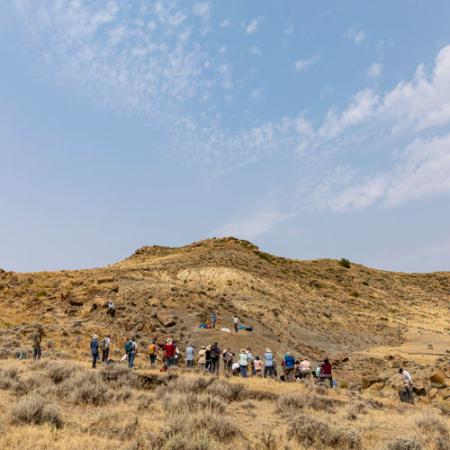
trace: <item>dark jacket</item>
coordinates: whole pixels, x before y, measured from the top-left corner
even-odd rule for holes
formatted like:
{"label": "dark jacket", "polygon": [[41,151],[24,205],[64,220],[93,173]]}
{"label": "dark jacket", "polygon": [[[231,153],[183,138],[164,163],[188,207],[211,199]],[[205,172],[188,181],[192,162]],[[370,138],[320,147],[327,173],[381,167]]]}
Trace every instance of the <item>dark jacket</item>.
{"label": "dark jacket", "polygon": [[99,344],[98,339],[92,339],[90,345],[91,353],[98,353],[99,351]]}

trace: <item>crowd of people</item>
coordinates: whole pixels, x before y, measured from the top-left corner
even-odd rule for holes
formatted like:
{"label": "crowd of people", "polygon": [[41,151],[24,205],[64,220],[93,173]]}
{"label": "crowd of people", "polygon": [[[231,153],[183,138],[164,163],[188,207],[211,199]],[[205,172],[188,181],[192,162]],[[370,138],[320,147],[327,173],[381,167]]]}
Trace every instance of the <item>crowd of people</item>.
{"label": "crowd of people", "polygon": [[[332,374],[332,365],[327,357],[314,370],[310,361],[305,357],[296,360],[292,352],[288,352],[280,358],[280,369],[274,353],[270,348],[266,348],[262,355],[253,355],[251,348],[241,348],[238,353],[226,348],[222,350],[216,342],[206,346],[202,345],[198,350],[191,342],[181,351],[173,339],[169,338],[164,342],[159,344],[155,339],[151,341],[146,350],[150,367],[156,367],[159,360],[161,364],[160,371],[165,372],[175,366],[184,366],[188,369],[196,369],[215,375],[219,375],[223,364],[222,373],[229,376],[239,376],[245,378],[252,376],[276,379],[287,382],[297,381],[313,378],[320,382],[328,381],[331,388],[335,386]],[[91,340],[90,347],[92,358],[92,367],[96,368],[97,363],[100,359],[101,350],[101,361],[106,364],[110,363],[109,356],[111,338],[107,334],[101,341],[96,334]],[[132,336],[124,343],[124,354],[121,360],[128,361],[128,368],[135,368],[135,360],[138,349],[136,339]]]}

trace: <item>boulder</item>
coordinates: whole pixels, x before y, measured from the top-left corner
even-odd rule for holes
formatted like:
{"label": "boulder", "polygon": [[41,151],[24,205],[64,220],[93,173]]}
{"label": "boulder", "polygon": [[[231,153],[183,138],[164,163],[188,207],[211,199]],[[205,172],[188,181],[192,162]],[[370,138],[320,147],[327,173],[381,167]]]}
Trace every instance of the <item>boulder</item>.
{"label": "boulder", "polygon": [[446,383],[446,378],[444,373],[440,371],[437,371],[430,376],[430,381],[441,385],[445,385]]}
{"label": "boulder", "polygon": [[175,317],[174,319],[173,315],[168,312],[163,310],[159,310],[158,312],[157,310],[156,316],[158,320],[163,326],[168,327],[174,326],[176,322],[175,321]]}
{"label": "boulder", "polygon": [[379,376],[375,375],[363,375],[361,378],[361,385],[362,389],[366,389],[375,384],[383,383],[382,384],[383,388],[386,380],[383,378]]}

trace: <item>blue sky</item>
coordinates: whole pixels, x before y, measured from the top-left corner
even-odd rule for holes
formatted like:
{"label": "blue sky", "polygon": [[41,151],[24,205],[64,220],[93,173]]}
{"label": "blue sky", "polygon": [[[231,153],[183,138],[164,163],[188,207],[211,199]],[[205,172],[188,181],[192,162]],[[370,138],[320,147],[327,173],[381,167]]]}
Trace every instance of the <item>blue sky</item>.
{"label": "blue sky", "polygon": [[119,260],[144,244],[181,245],[212,236],[233,235],[251,240],[268,252],[295,258],[346,257],[357,262],[389,270],[410,271],[450,270],[450,13],[449,1],[345,1],[177,1],[0,0],[0,193],[0,267],[23,271],[101,266]]}

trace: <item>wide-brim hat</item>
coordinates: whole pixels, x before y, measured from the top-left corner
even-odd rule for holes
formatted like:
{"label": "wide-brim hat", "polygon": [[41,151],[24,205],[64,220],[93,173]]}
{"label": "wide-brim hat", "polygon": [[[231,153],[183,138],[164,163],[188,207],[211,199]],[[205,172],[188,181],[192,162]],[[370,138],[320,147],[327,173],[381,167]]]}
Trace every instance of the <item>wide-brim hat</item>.
{"label": "wide-brim hat", "polygon": [[266,348],[265,352],[270,353],[272,352],[270,348]]}
{"label": "wide-brim hat", "polygon": [[240,352],[242,353],[246,352],[246,349],[241,349]]}
{"label": "wide-brim hat", "polygon": [[93,339],[98,339],[98,335],[94,334],[93,337]]}

